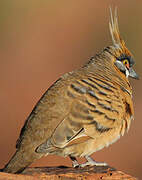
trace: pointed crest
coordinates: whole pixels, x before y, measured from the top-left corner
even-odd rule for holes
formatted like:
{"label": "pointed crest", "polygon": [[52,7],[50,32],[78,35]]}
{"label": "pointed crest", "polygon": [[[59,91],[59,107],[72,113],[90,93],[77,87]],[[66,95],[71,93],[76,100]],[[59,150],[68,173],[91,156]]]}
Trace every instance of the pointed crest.
{"label": "pointed crest", "polygon": [[111,6],[110,8],[110,20],[109,24],[110,32],[112,39],[113,45],[117,47],[118,48],[123,48],[121,47],[125,46],[125,44],[123,40],[121,39],[119,30],[118,21],[117,12],[117,8],[115,8],[114,17],[113,16]]}

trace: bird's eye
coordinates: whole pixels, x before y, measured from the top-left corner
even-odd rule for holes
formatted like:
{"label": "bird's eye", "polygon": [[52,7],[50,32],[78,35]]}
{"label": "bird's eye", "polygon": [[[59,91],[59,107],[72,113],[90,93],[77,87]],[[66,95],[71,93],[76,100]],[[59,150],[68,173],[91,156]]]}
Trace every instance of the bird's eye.
{"label": "bird's eye", "polygon": [[129,70],[130,64],[129,66],[129,62],[126,58],[125,60],[124,58],[123,63]]}

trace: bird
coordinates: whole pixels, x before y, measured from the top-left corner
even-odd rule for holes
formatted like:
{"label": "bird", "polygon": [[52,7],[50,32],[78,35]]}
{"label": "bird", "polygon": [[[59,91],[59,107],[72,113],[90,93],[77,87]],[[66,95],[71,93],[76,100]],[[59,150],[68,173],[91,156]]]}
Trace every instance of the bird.
{"label": "bird", "polygon": [[[114,14],[110,8],[110,16],[109,27],[112,40],[112,44],[106,47],[88,60],[89,61],[77,69],[63,75],[54,83],[49,88],[42,96],[26,120],[24,125],[21,130],[20,135],[16,143],[16,152],[2,170],[3,172],[12,173],[20,173],[37,159],[49,155],[57,155],[70,158],[72,162],[72,166],[75,168],[82,168],[86,166],[106,166],[108,163],[96,161],[90,156],[95,152],[107,147],[118,140],[126,132],[128,132],[131,122],[134,118],[134,112],[132,96],[132,89],[128,77],[131,77],[135,79],[139,79],[138,74],[134,71],[133,66],[135,63],[132,53],[129,51],[120,35],[118,23],[117,9],[115,7]],[[77,158],[79,157],[83,157],[87,160],[84,164],[79,164]]]}

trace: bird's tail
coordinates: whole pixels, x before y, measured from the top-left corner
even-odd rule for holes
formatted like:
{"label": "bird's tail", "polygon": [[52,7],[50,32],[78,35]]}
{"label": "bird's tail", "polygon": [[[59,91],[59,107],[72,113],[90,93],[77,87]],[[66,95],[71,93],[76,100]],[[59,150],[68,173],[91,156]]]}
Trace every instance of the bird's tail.
{"label": "bird's tail", "polygon": [[10,173],[20,173],[28,166],[37,159],[38,159],[42,156],[43,156],[42,154],[38,154],[33,151],[29,151],[29,152],[22,150],[18,149],[20,150],[17,150],[8,163],[2,170],[3,172]]}

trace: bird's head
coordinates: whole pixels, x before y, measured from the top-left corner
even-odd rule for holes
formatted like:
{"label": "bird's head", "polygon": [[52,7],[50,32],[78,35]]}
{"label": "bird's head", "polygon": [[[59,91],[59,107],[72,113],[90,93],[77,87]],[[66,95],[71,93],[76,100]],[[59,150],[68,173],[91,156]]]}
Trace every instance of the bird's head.
{"label": "bird's head", "polygon": [[110,32],[112,39],[113,46],[110,47],[109,51],[114,58],[113,57],[113,62],[115,66],[120,72],[121,73],[126,74],[124,75],[128,78],[129,76],[136,79],[139,79],[138,75],[136,73],[133,68],[133,66],[135,62],[132,55],[125,45],[125,43],[123,39],[120,36],[118,24],[117,13],[117,9],[115,9],[115,13],[113,18],[112,14],[112,10],[110,8],[110,20],[109,24]]}

